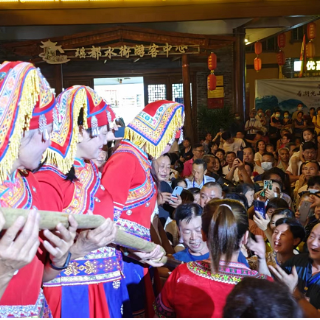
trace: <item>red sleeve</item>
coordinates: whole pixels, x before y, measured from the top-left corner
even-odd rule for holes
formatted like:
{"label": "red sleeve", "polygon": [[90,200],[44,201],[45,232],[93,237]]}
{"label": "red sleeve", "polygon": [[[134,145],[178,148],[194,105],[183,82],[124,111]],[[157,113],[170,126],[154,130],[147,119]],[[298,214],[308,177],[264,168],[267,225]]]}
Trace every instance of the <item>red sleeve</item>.
{"label": "red sleeve", "polygon": [[62,189],[62,185],[63,181],[58,175],[52,172],[46,170],[44,171],[40,171],[35,174],[38,181],[40,185],[40,192],[41,196],[45,199],[44,203],[45,207],[43,209],[45,210],[62,212],[64,208],[63,203],[64,205],[64,193]]}
{"label": "red sleeve", "polygon": [[155,314],[159,317],[174,318],[176,317],[175,309],[174,304],[175,306],[175,297],[179,297],[179,294],[176,289],[180,275],[179,269],[186,266],[182,265],[175,269],[171,274],[167,280],[161,292],[156,299],[154,305]]}
{"label": "red sleeve", "polygon": [[111,196],[116,207],[119,207],[121,211],[123,207],[127,200],[129,190],[134,187],[134,176],[138,174],[139,169],[142,170],[140,165],[136,166],[138,161],[135,156],[128,153],[118,153],[113,155],[107,163],[102,174],[101,183],[105,188]]}

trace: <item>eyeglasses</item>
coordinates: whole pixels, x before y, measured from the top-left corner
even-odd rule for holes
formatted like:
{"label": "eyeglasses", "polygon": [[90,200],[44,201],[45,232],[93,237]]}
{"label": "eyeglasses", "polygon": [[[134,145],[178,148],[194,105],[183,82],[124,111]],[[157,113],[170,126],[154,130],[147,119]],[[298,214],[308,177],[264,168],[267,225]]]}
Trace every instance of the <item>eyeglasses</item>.
{"label": "eyeglasses", "polygon": [[193,150],[201,153],[204,153],[204,150],[203,149],[201,150],[194,149],[196,150]]}

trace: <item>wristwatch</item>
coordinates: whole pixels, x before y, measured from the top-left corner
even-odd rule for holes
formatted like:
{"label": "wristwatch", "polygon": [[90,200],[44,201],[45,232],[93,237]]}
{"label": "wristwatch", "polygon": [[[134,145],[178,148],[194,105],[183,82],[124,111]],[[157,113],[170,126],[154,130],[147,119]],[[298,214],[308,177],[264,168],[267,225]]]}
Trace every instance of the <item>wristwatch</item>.
{"label": "wristwatch", "polygon": [[58,267],[52,264],[52,262],[50,259],[50,265],[53,269],[58,270],[62,270],[67,269],[68,266],[70,261],[71,255],[70,251],[69,253],[68,251],[68,255],[66,260],[63,266],[62,267]]}

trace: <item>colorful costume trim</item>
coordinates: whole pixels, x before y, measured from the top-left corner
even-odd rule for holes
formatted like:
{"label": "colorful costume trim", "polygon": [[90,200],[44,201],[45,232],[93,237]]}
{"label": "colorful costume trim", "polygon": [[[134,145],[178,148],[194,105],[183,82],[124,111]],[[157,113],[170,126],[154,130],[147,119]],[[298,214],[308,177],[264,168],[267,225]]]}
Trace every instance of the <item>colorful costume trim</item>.
{"label": "colorful costume trim", "polygon": [[91,284],[115,281],[122,279],[121,273],[114,248],[104,247],[92,252],[85,257],[74,260],[69,264],[68,268],[60,273],[60,275],[53,280],[44,284],[45,287],[58,286],[70,286]]}
{"label": "colorful costume trim", "polygon": [[[140,148],[144,147],[146,152],[155,158],[159,157],[169,142],[175,139],[177,131],[182,128],[184,121],[184,105],[171,101],[161,100],[163,101],[158,101],[148,104],[134,119],[126,128],[124,138],[129,140]],[[182,135],[180,137],[182,140]]]}
{"label": "colorful costume trim", "polygon": [[14,305],[9,306],[1,305],[0,308],[0,318],[52,318],[52,316],[49,307],[43,294],[42,289],[35,305]]}
{"label": "colorful costume trim", "polygon": [[15,208],[30,209],[32,205],[32,196],[31,192],[30,187],[26,178],[22,176],[18,169],[13,175],[13,179],[8,179],[4,181],[0,186],[0,206],[3,207]]}
{"label": "colorful costume trim", "polygon": [[124,207],[123,208],[124,211],[140,206],[144,204],[152,198],[156,192],[155,185],[150,171],[151,167],[151,161],[149,161],[147,155],[140,150],[139,150],[129,141],[123,141],[114,153],[114,154],[119,153],[129,153],[135,156],[138,160],[146,175],[144,183],[140,186],[129,190],[128,197]]}
{"label": "colorful costume trim", "polygon": [[236,284],[241,281],[243,277],[247,276],[251,276],[266,279],[267,277],[263,275],[258,275],[260,274],[256,271],[248,269],[244,269],[242,264],[232,263],[232,265],[228,266],[225,265],[224,262],[220,262],[219,268],[219,272],[212,274],[211,269],[210,263],[203,261],[192,261],[187,264],[188,269],[193,273],[197,275],[214,281],[226,283],[231,284]]}

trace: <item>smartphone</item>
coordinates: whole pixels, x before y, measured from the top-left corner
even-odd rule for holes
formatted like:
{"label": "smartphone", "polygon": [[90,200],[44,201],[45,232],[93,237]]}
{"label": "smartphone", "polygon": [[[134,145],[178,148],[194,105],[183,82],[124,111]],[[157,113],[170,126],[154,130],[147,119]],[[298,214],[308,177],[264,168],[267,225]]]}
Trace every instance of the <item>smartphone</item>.
{"label": "smartphone", "polygon": [[265,190],[270,189],[268,190],[272,190],[272,180],[264,180],[264,184],[263,191],[259,194],[263,197],[265,197]]}
{"label": "smartphone", "polygon": [[180,196],[183,190],[183,187],[179,186],[176,186],[171,195],[171,198],[177,198],[177,196]]}
{"label": "smartphone", "polygon": [[305,223],[309,215],[310,209],[310,207],[312,203],[307,201],[303,201],[300,205],[299,211],[300,215],[299,220],[303,225]]}
{"label": "smartphone", "polygon": [[242,163],[243,161],[243,156],[244,152],[242,151],[237,151],[237,158],[241,160]]}
{"label": "smartphone", "polygon": [[254,200],[253,205],[254,203],[254,209],[255,213],[256,211],[265,219],[266,219],[266,215],[265,202],[258,200]]}
{"label": "smartphone", "polygon": [[114,136],[117,138],[123,138],[124,136],[125,127],[118,127],[118,130],[114,131]]}

